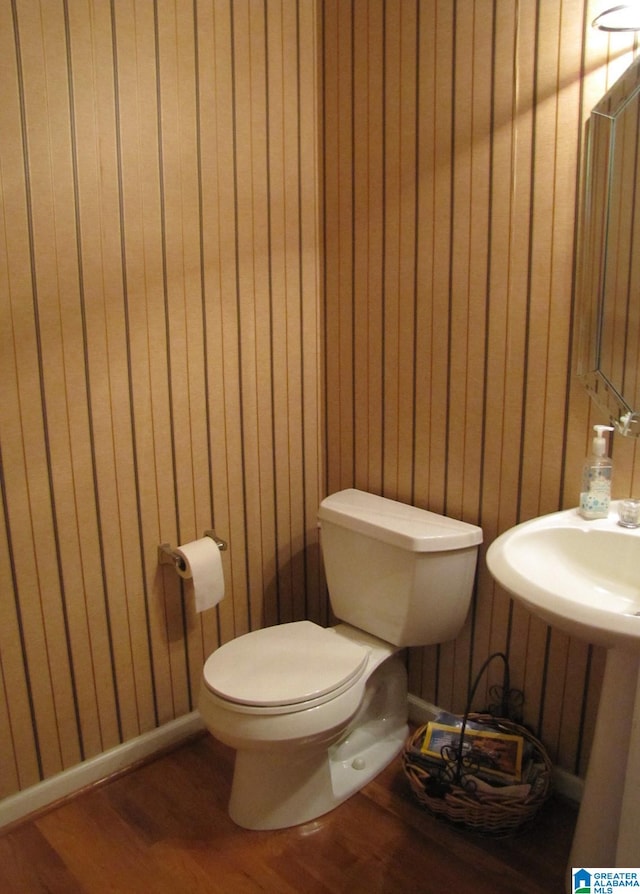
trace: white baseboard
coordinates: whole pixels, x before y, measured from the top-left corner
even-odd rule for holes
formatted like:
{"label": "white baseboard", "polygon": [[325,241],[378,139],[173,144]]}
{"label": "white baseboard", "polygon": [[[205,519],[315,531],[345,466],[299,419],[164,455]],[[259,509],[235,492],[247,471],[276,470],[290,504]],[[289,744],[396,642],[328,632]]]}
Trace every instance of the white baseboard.
{"label": "white baseboard", "polygon": [[[204,724],[198,712],[194,711],[107,751],[18,793],[0,801],[0,828],[23,818],[112,775],[205,729]],[[558,792],[577,802],[581,801],[584,784],[582,779],[560,768],[553,768],[554,786]],[[441,709],[434,705],[410,694],[409,699],[409,718],[413,723],[422,724],[434,719]]]}
{"label": "white baseboard", "polygon": [[[565,770],[554,766],[552,773],[554,790],[577,803],[581,802],[584,786],[583,779]],[[409,719],[414,723],[421,725],[427,723],[441,713],[441,709],[429,702],[425,701],[410,693],[408,697],[409,707]]]}
{"label": "white baseboard", "polygon": [[120,771],[173,745],[204,729],[204,725],[199,713],[194,711],[100,754],[41,782],[0,801],[0,828],[23,818]]}

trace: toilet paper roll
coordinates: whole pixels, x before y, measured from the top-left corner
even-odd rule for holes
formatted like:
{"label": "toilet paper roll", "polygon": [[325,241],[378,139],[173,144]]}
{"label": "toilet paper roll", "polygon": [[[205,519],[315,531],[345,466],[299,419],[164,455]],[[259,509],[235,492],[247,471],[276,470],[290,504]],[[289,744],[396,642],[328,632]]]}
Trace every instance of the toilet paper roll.
{"label": "toilet paper roll", "polygon": [[178,568],[178,574],[183,578],[192,580],[195,597],[195,607],[197,612],[201,612],[218,604],[224,596],[224,579],[220,549],[212,538],[205,537],[178,547],[176,551],[184,560],[185,569]]}

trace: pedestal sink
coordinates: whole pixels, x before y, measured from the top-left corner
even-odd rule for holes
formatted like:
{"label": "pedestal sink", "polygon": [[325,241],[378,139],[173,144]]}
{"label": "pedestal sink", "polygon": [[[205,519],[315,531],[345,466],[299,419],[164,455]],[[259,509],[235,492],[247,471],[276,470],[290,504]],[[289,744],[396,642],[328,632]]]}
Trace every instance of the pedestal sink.
{"label": "pedestal sink", "polygon": [[487,552],[487,565],[492,575],[510,594],[548,624],[607,649],[606,666],[594,737],[580,810],[570,857],[570,867],[638,867],[640,861],[640,529],[625,529],[618,524],[617,504],[613,502],[608,519],[584,521],[576,509],[549,514],[513,527],[495,540]]}

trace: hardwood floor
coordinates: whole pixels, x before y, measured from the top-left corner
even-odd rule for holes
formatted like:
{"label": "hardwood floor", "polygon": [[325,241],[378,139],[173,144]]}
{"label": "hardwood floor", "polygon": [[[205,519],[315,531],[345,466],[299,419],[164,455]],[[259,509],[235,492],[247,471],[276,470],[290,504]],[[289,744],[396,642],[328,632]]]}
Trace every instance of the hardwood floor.
{"label": "hardwood floor", "polygon": [[0,891],[4,894],[105,894],[206,894],[387,894],[560,894],[576,815],[575,806],[554,796],[543,809],[532,827],[513,838],[493,839],[456,829],[432,817],[414,801],[398,760],[362,791],[328,815],[300,827],[272,832],[251,832],[237,828],[226,815],[234,753],[205,734],[143,766],[82,793],[42,815],[26,821],[0,836]]}

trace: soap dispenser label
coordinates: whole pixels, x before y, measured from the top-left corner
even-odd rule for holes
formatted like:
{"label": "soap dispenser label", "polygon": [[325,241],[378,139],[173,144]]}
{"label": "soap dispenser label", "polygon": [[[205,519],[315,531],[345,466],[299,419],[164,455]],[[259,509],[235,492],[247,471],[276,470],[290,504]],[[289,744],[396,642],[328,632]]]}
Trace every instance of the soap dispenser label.
{"label": "soap dispenser label", "polygon": [[611,487],[611,467],[604,467],[599,469],[591,469],[586,480],[583,485],[583,491],[580,496],[580,509],[583,514],[588,514],[594,517],[603,517],[607,515],[609,510]]}

